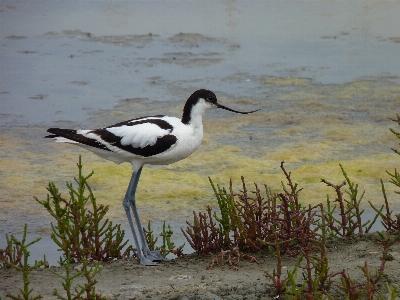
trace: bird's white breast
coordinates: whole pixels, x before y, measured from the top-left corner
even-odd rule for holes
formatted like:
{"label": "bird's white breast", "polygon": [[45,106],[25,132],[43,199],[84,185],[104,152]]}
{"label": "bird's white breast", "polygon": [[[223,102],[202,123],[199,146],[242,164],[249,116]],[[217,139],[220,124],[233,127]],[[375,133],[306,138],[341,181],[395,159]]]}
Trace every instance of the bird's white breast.
{"label": "bird's white breast", "polygon": [[203,127],[201,123],[199,126],[186,125],[182,123],[180,119],[173,117],[163,117],[164,121],[165,120],[173,126],[171,133],[177,137],[177,141],[175,145],[163,153],[159,154],[154,157],[149,158],[146,163],[153,164],[168,164],[179,161],[187,157],[197,150],[202,142],[203,134]]}

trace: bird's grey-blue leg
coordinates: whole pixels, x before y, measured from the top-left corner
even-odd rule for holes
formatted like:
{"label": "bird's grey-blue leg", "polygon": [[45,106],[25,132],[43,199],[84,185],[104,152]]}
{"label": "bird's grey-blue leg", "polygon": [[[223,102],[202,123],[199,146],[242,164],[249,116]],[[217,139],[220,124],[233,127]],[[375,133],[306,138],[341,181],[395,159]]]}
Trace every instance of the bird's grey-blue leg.
{"label": "bird's grey-blue leg", "polygon": [[139,243],[135,228],[133,222],[130,210],[131,206],[134,213],[134,215],[139,234],[142,244],[143,248],[148,250],[148,247],[144,237],[143,231],[139,221],[139,223],[136,221],[139,220],[137,211],[135,201],[135,193],[142,169],[141,167],[139,170],[133,172],[123,203],[124,208],[126,212],[128,220],[134,239],[136,246],[138,256],[140,260],[140,264],[145,265],[158,265],[152,261],[154,259],[151,257],[146,257],[142,251],[142,248]]}
{"label": "bird's grey-blue leg", "polygon": [[[143,230],[137,210],[135,196],[136,190],[141,173],[142,167],[135,172],[133,172],[123,203],[128,219],[135,242],[139,258],[141,264],[148,265],[157,265],[152,261],[169,261],[163,257],[159,251],[150,251],[147,244],[146,240],[144,236]],[[139,234],[140,240],[142,247],[140,247],[133,221],[130,212],[130,207],[133,213],[137,229]]]}
{"label": "bird's grey-blue leg", "polygon": [[137,225],[138,230],[143,252],[145,257],[146,258],[152,261],[168,261],[168,259],[166,259],[161,255],[160,251],[150,251],[147,244],[144,234],[143,230],[137,210],[135,198],[135,191],[137,186],[142,169],[141,167],[137,172],[134,188],[136,188],[131,192],[133,193],[131,198],[133,201],[131,200],[131,206],[136,225]]}
{"label": "bird's grey-blue leg", "polygon": [[144,235],[143,228],[141,225],[140,219],[137,210],[135,202],[133,203],[132,204],[132,209],[136,224],[139,229],[140,227],[139,234],[143,248],[143,252],[145,257],[153,261],[168,261],[170,260],[164,258],[161,254],[160,251],[150,251],[150,249],[149,249]]}

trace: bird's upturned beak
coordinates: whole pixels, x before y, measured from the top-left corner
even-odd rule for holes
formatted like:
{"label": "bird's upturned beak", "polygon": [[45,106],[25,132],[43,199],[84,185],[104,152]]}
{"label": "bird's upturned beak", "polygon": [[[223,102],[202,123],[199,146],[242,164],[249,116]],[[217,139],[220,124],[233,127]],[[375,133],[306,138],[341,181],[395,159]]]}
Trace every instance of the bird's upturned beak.
{"label": "bird's upturned beak", "polygon": [[214,104],[219,108],[220,108],[233,112],[243,114],[247,114],[256,112],[260,110],[261,109],[253,110],[255,111],[243,112],[234,110],[222,105],[218,103]]}

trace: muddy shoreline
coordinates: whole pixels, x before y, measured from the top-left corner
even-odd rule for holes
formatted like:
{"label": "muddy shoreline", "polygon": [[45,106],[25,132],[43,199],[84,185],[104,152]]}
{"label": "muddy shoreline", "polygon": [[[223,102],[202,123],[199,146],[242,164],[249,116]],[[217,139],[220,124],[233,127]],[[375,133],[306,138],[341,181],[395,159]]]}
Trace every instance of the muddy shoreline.
{"label": "muddy shoreline", "polygon": [[[266,271],[271,273],[276,266],[274,258],[269,253],[256,253],[259,264],[243,259],[238,265],[238,270],[229,269],[229,264],[222,268],[220,264],[209,270],[206,268],[211,265],[212,257],[199,257],[195,254],[191,254],[154,267],[142,266],[135,260],[131,259],[100,263],[103,269],[96,277],[97,282],[96,291],[109,299],[233,299],[277,299],[274,290],[267,284],[272,282],[263,275]],[[327,253],[329,260],[330,272],[334,273],[345,270],[356,283],[365,283],[365,277],[358,266],[363,266],[366,261],[373,276],[381,264],[382,246],[378,245],[379,237],[377,233],[362,235],[355,235],[349,238],[331,238],[327,244]],[[63,295],[61,279],[44,269],[33,271],[30,278],[33,295],[41,294],[44,299],[57,299],[52,294],[55,288]],[[377,286],[384,296],[386,292],[386,283],[400,285],[400,271],[399,267],[400,253],[400,243],[396,242],[390,253],[393,257],[393,261],[387,261],[383,277]],[[3,279],[0,283],[0,297],[4,299],[7,293],[16,294],[22,285],[22,276],[19,272],[8,269],[0,269],[0,275]],[[283,256],[284,274],[295,266],[297,259]],[[338,287],[333,284],[329,292],[335,299],[345,299]],[[338,275],[334,280],[337,285],[341,282]],[[74,284],[83,283],[82,278],[78,278]],[[298,284],[302,284],[301,273],[298,277]],[[61,268],[51,267],[58,272],[62,272]]]}

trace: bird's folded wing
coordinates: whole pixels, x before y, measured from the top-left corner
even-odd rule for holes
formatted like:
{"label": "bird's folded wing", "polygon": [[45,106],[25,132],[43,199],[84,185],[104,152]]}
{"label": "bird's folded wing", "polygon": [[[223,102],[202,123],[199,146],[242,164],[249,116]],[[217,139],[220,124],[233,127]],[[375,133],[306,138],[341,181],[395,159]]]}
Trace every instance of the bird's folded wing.
{"label": "bird's folded wing", "polygon": [[162,137],[170,133],[170,130],[166,130],[161,128],[155,124],[149,123],[145,123],[141,124],[138,124],[134,126],[126,126],[106,128],[105,129],[116,136],[120,137],[120,144],[125,146],[130,145],[134,148],[143,148],[147,146],[152,146],[156,143],[158,138]]}

